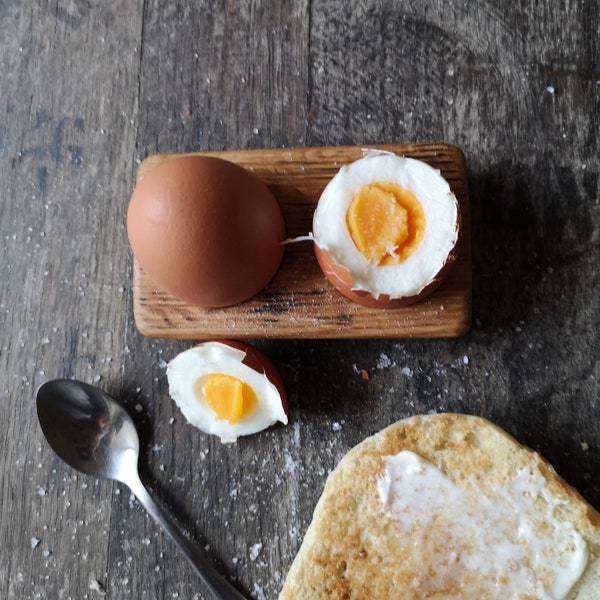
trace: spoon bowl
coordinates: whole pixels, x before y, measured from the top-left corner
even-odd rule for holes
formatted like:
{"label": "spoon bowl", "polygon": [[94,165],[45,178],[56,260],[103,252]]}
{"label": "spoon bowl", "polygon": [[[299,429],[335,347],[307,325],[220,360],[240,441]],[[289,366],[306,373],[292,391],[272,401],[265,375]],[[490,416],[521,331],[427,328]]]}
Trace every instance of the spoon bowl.
{"label": "spoon bowl", "polygon": [[41,428],[47,440],[57,455],[73,468],[87,475],[103,479],[115,480],[127,485],[142,504],[184,553],[215,597],[224,600],[244,600],[243,596],[214,570],[174,522],[155,501],[140,480],[138,471],[139,449],[139,439],[134,422],[124,408],[112,397],[95,387],[80,381],[68,379],[58,379],[44,383],[39,389],[36,396],[37,412]]}
{"label": "spoon bowl", "polygon": [[37,394],[37,408],[40,425],[47,440],[57,455],[73,468],[88,475],[105,479],[117,480],[127,484],[131,469],[136,470],[139,451],[139,439],[133,421],[124,408],[104,392],[90,385],[73,380],[64,379],[47,382],[40,387]]}

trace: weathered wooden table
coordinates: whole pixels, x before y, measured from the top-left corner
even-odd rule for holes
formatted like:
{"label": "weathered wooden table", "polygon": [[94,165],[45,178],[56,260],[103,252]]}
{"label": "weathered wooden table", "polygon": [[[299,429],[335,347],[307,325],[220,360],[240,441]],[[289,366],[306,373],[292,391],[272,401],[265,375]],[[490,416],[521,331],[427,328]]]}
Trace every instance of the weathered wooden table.
{"label": "weathered wooden table", "polygon": [[[142,438],[142,474],[160,500],[231,581],[251,599],[276,599],[327,475],[346,451],[366,436],[405,416],[434,411],[458,411],[486,416],[549,459],[561,474],[600,510],[600,341],[599,337],[600,181],[600,8],[596,0],[497,3],[489,1],[403,1],[167,2],[29,0],[0,3],[0,244],[1,386],[0,597],[10,599],[205,598],[205,592],[191,568],[123,486],[79,476],[57,459],[44,440],[37,422],[34,399],[37,386],[54,377],[78,377],[122,398],[138,424]],[[143,337],[134,324],[132,290],[133,262],[124,227],[127,204],[141,159],[156,153],[428,142],[452,144],[462,148],[468,163],[473,290],[473,326],[467,334],[452,338],[255,339],[279,367],[290,398],[290,424],[225,446],[190,427],[168,396],[164,364],[193,341]]]}

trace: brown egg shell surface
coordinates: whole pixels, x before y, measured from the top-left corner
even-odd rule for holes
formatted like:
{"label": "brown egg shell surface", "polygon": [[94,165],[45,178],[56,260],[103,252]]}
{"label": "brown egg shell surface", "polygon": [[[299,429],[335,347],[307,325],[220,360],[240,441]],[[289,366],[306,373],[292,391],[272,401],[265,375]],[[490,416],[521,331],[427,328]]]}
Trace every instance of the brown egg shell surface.
{"label": "brown egg shell surface", "polygon": [[278,271],[284,254],[285,224],[279,204],[267,186],[250,172],[239,165],[219,158],[203,156],[185,156],[170,159],[157,166],[142,179],[132,194],[127,215],[127,231],[133,252],[141,267],[158,286],[180,300],[207,308],[216,308],[240,304],[262,290]]}

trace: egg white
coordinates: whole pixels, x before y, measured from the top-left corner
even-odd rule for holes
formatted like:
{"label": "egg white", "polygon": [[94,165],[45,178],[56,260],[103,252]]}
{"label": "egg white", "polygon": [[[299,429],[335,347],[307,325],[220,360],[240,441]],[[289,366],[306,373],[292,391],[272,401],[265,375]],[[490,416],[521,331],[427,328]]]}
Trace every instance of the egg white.
{"label": "egg white", "polygon": [[[330,254],[334,261],[348,269],[354,283],[353,290],[370,292],[375,298],[382,294],[395,298],[410,297],[418,294],[433,281],[446,262],[458,239],[458,203],[447,182],[438,170],[419,160],[398,156],[387,152],[371,151],[362,158],[348,165],[343,166],[327,185],[320,198],[313,219],[313,237],[316,244]],[[400,263],[392,265],[377,265],[370,263],[353,242],[346,223],[346,214],[353,198],[363,187],[378,182],[394,183],[413,193],[421,205],[425,216],[425,230],[422,240],[411,255]]]}
{"label": "egg white", "polygon": [[[246,352],[219,342],[208,342],[189,349],[179,354],[168,363],[167,374],[170,394],[189,423],[209,434],[219,436],[223,443],[235,442],[238,437],[259,432],[279,421],[287,425],[287,416],[283,408],[281,396],[277,388],[264,373],[260,373],[242,363]],[[227,420],[219,418],[209,406],[205,399],[198,398],[194,391],[194,384],[200,378],[212,374],[225,374],[236,378],[250,386],[257,396],[258,404],[254,411],[233,424]]]}

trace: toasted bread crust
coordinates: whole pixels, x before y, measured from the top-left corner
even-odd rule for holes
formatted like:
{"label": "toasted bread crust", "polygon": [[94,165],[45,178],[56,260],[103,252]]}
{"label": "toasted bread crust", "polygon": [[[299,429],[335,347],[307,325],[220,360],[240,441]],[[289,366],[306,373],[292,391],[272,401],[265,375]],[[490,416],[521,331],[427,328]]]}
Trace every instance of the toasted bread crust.
{"label": "toasted bread crust", "polygon": [[[572,488],[558,476],[552,466],[537,454],[488,421],[478,417],[454,414],[439,414],[413,417],[394,424],[365,440],[349,452],[330,475],[298,554],[289,572],[279,600],[314,599],[366,600],[376,598],[412,598],[423,597],[415,588],[415,572],[423,572],[422,564],[426,564],[431,576],[440,579],[439,565],[427,563],[428,557],[417,548],[398,544],[397,532],[386,517],[377,489],[377,482],[384,470],[384,457],[394,455],[403,450],[410,450],[434,465],[459,486],[467,481],[488,491],[509,481],[520,468],[538,468],[546,481],[546,492],[560,501],[560,518],[573,524],[586,543],[588,551],[588,567],[581,580],[572,588],[569,598],[598,599],[598,586],[600,547],[600,515]],[[461,598],[461,593],[449,580],[446,588],[443,583],[435,590],[428,589],[428,598]],[[449,542],[440,531],[425,532],[431,544],[442,546]]]}

